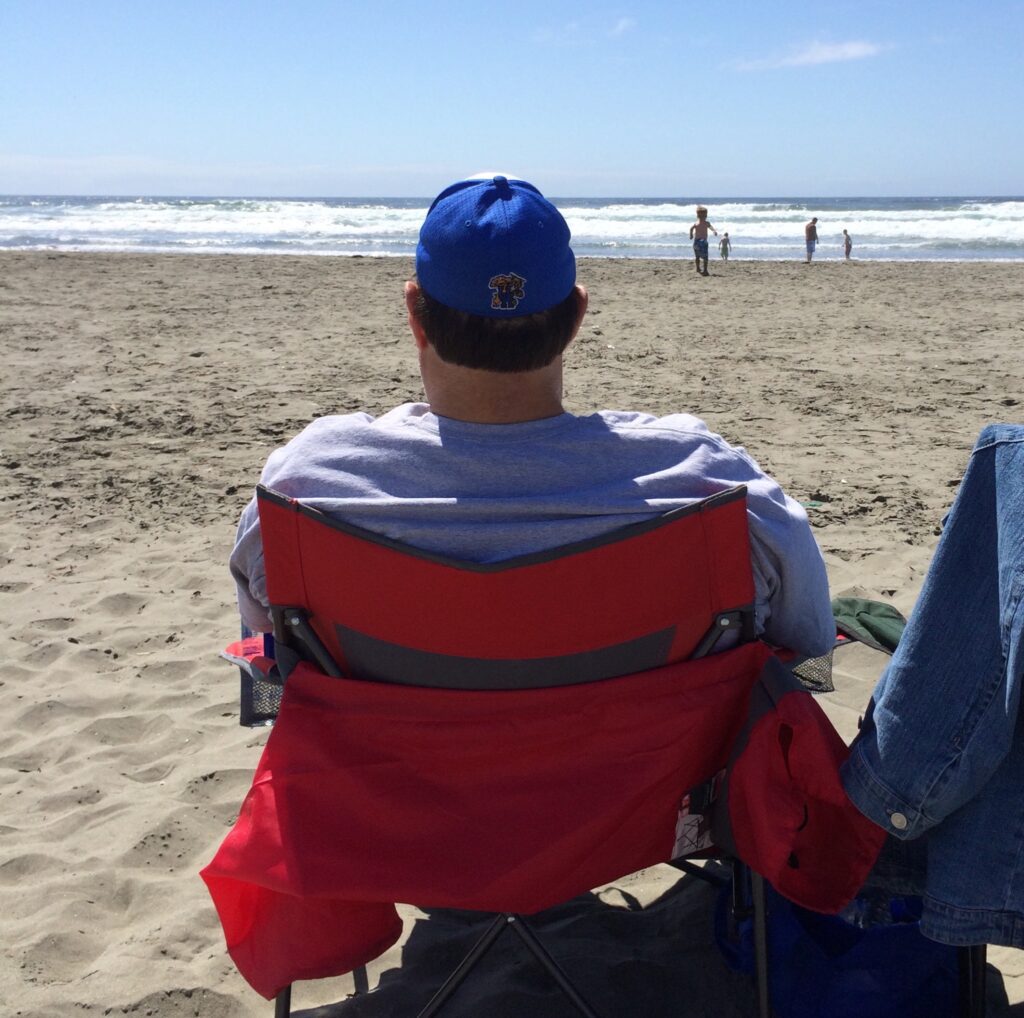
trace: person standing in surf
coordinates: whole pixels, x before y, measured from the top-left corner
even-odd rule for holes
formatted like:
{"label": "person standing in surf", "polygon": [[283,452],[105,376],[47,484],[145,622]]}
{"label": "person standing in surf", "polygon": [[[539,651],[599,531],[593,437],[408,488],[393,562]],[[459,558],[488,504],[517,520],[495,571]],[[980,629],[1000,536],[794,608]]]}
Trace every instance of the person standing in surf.
{"label": "person standing in surf", "polygon": [[696,208],[697,221],[689,228],[689,236],[693,243],[696,271],[704,276],[709,276],[707,265],[709,256],[708,235],[709,230],[717,236],[717,232],[707,219],[708,209],[704,206],[699,204]]}
{"label": "person standing in surf", "polygon": [[817,217],[813,217],[805,226],[806,263],[810,263],[815,250],[818,239],[817,228]]}

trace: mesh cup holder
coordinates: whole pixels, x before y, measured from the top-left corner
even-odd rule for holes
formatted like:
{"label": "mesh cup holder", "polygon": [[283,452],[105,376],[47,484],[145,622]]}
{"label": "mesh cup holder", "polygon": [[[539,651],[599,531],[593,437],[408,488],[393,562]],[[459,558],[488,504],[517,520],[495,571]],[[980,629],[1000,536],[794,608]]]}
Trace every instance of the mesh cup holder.
{"label": "mesh cup holder", "polygon": [[809,658],[793,669],[793,673],[807,690],[813,693],[823,693],[835,691],[832,677],[833,655],[834,651],[830,650],[827,654],[813,658]]}
{"label": "mesh cup holder", "polygon": [[[240,678],[239,724],[244,727],[258,727],[272,724],[279,712],[283,689],[282,682],[269,680],[256,668],[245,667],[237,656],[234,661],[239,662]],[[256,654],[272,659],[276,657],[276,648],[272,633],[254,634],[243,625],[241,633],[243,645],[243,656],[247,659]]]}
{"label": "mesh cup holder", "polygon": [[251,674],[245,668],[240,668],[240,676],[241,680],[239,722],[243,727],[258,727],[272,724],[280,709],[283,686],[277,683],[264,680]]}

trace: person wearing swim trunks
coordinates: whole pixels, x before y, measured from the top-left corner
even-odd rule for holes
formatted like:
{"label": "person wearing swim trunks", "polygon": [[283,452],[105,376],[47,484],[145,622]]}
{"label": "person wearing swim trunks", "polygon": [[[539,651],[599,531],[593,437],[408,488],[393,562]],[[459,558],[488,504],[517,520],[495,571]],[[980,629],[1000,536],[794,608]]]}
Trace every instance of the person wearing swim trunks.
{"label": "person wearing swim trunks", "polygon": [[689,234],[690,238],[693,242],[693,247],[695,258],[695,265],[697,273],[705,276],[709,275],[707,267],[708,261],[708,234],[709,230],[717,236],[717,232],[707,219],[708,209],[702,205],[696,207],[697,221],[690,227]]}
{"label": "person wearing swim trunks", "polygon": [[843,229],[843,234],[844,254],[845,260],[849,260],[852,247],[852,239],[848,233],[847,229]]}
{"label": "person wearing swim trunks", "polygon": [[724,232],[722,239],[719,242],[719,246],[720,256],[722,260],[728,260],[731,249],[731,243],[728,232]]}
{"label": "person wearing swim trunks", "polygon": [[815,250],[818,237],[816,224],[818,220],[817,217],[813,217],[805,226],[806,258],[806,263],[810,263]]}

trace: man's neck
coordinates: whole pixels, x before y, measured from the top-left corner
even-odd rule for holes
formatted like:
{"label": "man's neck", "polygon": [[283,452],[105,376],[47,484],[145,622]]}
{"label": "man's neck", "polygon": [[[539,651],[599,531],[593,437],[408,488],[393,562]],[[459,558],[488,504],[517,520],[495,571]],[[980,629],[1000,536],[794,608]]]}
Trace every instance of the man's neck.
{"label": "man's neck", "polygon": [[564,412],[562,401],[562,371],[561,358],[544,368],[535,371],[508,373],[479,370],[444,363],[429,346],[421,355],[421,370],[427,399],[433,412],[441,416],[472,423],[493,424],[509,424],[554,417]]}

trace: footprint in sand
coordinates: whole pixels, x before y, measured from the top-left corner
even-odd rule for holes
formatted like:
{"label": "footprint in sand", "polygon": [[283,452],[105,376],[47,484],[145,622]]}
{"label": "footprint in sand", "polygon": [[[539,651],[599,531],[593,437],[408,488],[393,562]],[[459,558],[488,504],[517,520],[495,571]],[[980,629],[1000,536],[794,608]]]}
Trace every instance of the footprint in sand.
{"label": "footprint in sand", "polygon": [[248,790],[252,779],[252,769],[233,768],[210,772],[190,780],[185,787],[182,797],[187,801],[217,804],[233,804],[236,808]]}
{"label": "footprint in sand", "polygon": [[161,820],[160,824],[140,838],[121,858],[125,866],[173,869],[197,864],[207,850],[208,833],[193,807],[186,807]]}
{"label": "footprint in sand", "polygon": [[18,730],[31,731],[41,735],[56,726],[60,726],[69,721],[82,720],[83,714],[82,708],[53,699],[49,699],[40,703],[34,704],[18,715],[16,719]]}
{"label": "footprint in sand", "polygon": [[17,886],[27,882],[34,882],[40,879],[62,871],[66,867],[66,863],[57,857],[39,853],[26,853],[0,864],[0,885],[8,885]]}
{"label": "footprint in sand", "polygon": [[97,958],[107,949],[106,938],[90,931],[83,923],[83,928],[46,934],[32,943],[22,956],[22,974],[27,981],[32,982],[39,980],[48,982],[72,980],[89,972]]}
{"label": "footprint in sand", "polygon": [[120,745],[145,743],[150,735],[162,733],[172,726],[170,720],[165,714],[143,717],[138,715],[122,716],[111,716],[97,719],[84,728],[81,734],[103,745]]}
{"label": "footprint in sand", "polygon": [[124,593],[119,593],[104,597],[94,604],[92,610],[98,617],[110,616],[116,618],[139,614],[145,607],[147,602],[145,598],[136,594]]}
{"label": "footprint in sand", "polygon": [[66,617],[55,617],[34,620],[29,624],[37,630],[48,632],[63,632],[70,628],[76,621],[74,618]]}
{"label": "footprint in sand", "polygon": [[155,992],[134,1003],[124,1005],[120,1010],[130,1014],[159,1015],[163,1018],[192,1018],[196,1015],[215,1015],[219,1018],[250,1018],[252,1013],[251,1002],[247,1000],[243,1003],[236,999],[208,989],[188,989],[176,988]]}

